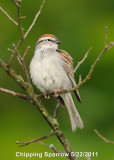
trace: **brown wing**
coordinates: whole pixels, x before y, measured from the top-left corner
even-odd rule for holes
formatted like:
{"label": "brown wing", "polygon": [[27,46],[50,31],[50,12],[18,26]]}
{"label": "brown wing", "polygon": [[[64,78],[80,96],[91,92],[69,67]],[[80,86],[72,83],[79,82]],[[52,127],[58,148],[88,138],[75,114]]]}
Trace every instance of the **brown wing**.
{"label": "brown wing", "polygon": [[[63,66],[68,76],[71,81],[72,85],[72,87],[76,86],[76,83],[74,78],[73,67],[73,61],[71,60],[73,60],[71,56],[65,51],[61,50],[57,50],[60,54],[62,58],[63,61],[65,62]],[[81,103],[81,100],[78,90],[74,91],[74,92],[76,96],[78,101]]]}

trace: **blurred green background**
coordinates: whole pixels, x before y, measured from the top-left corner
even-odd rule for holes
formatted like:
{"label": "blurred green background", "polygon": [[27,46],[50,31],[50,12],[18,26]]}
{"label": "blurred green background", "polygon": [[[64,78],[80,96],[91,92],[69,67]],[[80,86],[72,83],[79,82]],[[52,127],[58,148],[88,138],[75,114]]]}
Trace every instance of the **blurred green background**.
{"label": "blurred green background", "polygon": [[[28,67],[34,53],[35,45],[40,35],[47,33],[55,34],[62,43],[59,47],[69,52],[74,60],[74,66],[80,61],[88,49],[92,46],[93,48],[87,59],[79,69],[74,77],[78,80],[79,73],[84,78],[88,72],[91,65],[104,47],[105,35],[105,26],[108,26],[108,42],[114,41],[114,0],[98,0],[94,1],[88,0],[61,0],[63,1],[46,0],[43,10],[36,23],[36,24],[25,41],[22,45],[20,50],[22,55],[28,45],[31,47],[26,57],[26,63]],[[60,108],[58,118],[60,127],[68,140],[71,144],[75,152],[98,152],[98,157],[91,157],[92,160],[114,160],[114,146],[110,144],[107,144],[98,137],[94,132],[95,127],[106,138],[114,141],[114,74],[114,47],[105,54],[97,65],[91,79],[79,89],[81,96],[82,104],[78,103],[75,97],[74,98],[75,103],[82,118],[85,126],[83,130],[77,129],[76,133],[72,133],[68,114],[66,108]],[[25,101],[16,97],[11,96],[4,93],[0,93],[0,159],[6,160],[9,159],[13,160],[18,159],[27,159],[23,157],[19,158],[15,157],[16,152],[28,152],[26,153],[35,152],[41,153],[48,152],[54,152],[47,147],[37,143],[31,144],[25,147],[20,147],[14,143],[18,140],[27,141],[46,135],[51,129],[40,114],[32,105]],[[0,57],[7,63],[11,53],[7,51],[7,48],[11,48],[12,43],[17,43],[19,39],[19,32],[16,26],[0,11]],[[23,0],[21,12],[23,16],[28,16],[22,22],[25,31],[27,30],[40,6],[43,0],[32,0],[34,1]],[[25,94],[25,93],[0,67],[0,87],[10,89]],[[0,0],[0,6],[4,8],[12,18],[17,19],[17,13],[16,8],[10,0]],[[42,100],[49,113],[53,113],[56,102],[52,97],[50,100]],[[55,137],[52,137],[47,140],[43,141],[49,144],[53,143],[56,148],[60,150],[63,150],[62,146]],[[12,66],[18,74],[22,75],[25,78],[23,71],[17,60],[15,60]],[[65,158],[50,158],[53,159],[67,159]],[[34,87],[37,94],[39,94],[38,90]],[[83,160],[86,158],[79,158],[79,160]],[[34,160],[39,158],[30,158]],[[42,159],[48,159],[43,157]]]}

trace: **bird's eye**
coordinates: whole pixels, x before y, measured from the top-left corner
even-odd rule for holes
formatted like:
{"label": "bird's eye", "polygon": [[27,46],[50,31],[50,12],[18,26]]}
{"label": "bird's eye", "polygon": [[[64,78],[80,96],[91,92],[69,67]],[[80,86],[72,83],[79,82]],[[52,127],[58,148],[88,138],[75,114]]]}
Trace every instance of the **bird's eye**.
{"label": "bird's eye", "polygon": [[54,40],[48,39],[48,41],[53,42],[54,42]]}

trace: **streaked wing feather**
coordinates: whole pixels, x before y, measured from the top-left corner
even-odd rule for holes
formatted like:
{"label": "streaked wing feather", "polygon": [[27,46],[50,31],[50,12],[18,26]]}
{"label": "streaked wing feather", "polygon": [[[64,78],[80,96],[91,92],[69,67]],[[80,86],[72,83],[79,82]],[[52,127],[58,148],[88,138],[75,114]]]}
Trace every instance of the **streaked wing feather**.
{"label": "streaked wing feather", "polygon": [[[65,62],[63,66],[68,76],[71,81],[72,85],[72,87],[76,86],[76,82],[74,78],[73,67],[73,61],[71,60],[73,60],[71,56],[65,51],[63,50],[57,49],[57,50],[60,54],[62,58],[63,61]],[[78,90],[74,91],[74,92],[78,101],[81,103],[81,100]]]}

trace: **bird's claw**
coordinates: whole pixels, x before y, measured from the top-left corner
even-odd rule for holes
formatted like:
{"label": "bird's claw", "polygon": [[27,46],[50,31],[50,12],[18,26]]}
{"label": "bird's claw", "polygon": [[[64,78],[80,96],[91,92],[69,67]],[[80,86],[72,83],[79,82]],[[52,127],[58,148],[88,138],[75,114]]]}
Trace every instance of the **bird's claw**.
{"label": "bird's claw", "polygon": [[59,93],[57,93],[61,90],[59,89],[55,89],[54,92],[54,97],[58,97],[59,95]]}
{"label": "bird's claw", "polygon": [[44,92],[43,94],[44,94],[45,99],[50,99],[50,95],[47,95],[48,92]]}

